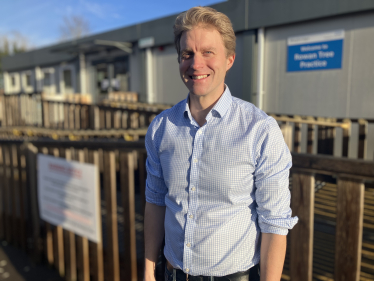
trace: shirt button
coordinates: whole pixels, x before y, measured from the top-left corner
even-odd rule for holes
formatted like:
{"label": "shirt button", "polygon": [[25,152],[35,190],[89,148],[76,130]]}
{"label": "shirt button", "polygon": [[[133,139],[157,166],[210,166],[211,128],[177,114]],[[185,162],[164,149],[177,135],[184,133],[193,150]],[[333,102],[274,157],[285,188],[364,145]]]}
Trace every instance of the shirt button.
{"label": "shirt button", "polygon": [[189,215],[189,219],[190,217],[192,220],[193,216],[194,215]]}
{"label": "shirt button", "polygon": [[189,247],[192,245],[189,243],[187,243],[186,246]]}
{"label": "shirt button", "polygon": [[195,162],[193,163],[195,163],[199,162],[198,161],[197,157],[196,159],[195,157],[193,161]]}
{"label": "shirt button", "polygon": [[189,268],[186,268],[185,271],[188,272],[189,272]]}
{"label": "shirt button", "polygon": [[194,186],[190,189],[193,191],[197,190],[196,189]]}
{"label": "shirt button", "polygon": [[198,133],[200,136],[202,133],[202,131],[199,130]]}

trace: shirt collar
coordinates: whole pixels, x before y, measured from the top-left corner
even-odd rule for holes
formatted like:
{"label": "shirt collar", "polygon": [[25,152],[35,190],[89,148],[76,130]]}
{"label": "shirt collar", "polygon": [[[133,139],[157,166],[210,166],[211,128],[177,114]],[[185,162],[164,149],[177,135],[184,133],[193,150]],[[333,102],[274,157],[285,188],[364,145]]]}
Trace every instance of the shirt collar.
{"label": "shirt collar", "polygon": [[[207,117],[214,112],[218,113],[218,117],[222,118],[230,107],[232,102],[232,96],[230,91],[227,85],[225,83],[225,90],[218,101],[212,109],[211,112],[209,112]],[[189,98],[189,93],[187,97],[185,100],[185,106],[184,115],[189,117],[190,120],[193,120],[190,110],[188,102]]]}

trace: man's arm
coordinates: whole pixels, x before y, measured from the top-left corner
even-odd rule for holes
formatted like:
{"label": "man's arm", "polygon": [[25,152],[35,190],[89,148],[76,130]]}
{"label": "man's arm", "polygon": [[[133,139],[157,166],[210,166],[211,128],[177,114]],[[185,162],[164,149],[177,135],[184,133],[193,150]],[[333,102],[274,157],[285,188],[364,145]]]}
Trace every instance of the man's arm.
{"label": "man's arm", "polygon": [[144,225],[145,245],[145,264],[144,281],[155,281],[155,267],[161,245],[163,240],[164,234],[164,230],[165,206],[158,206],[154,204],[147,202],[145,209]]}
{"label": "man's arm", "polygon": [[281,235],[269,233],[262,233],[260,261],[260,269],[261,281],[280,281],[285,258],[286,248],[286,235]]}

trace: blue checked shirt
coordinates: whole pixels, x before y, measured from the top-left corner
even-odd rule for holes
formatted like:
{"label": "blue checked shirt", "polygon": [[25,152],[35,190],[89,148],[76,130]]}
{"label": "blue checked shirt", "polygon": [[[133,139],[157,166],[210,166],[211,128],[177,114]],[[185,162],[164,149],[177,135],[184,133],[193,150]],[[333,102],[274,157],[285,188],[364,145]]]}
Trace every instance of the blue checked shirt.
{"label": "blue checked shirt", "polygon": [[172,265],[191,275],[222,276],[249,269],[260,261],[260,232],[284,235],[297,223],[297,217],[291,218],[289,183],[289,170],[291,166],[291,156],[276,121],[250,103],[233,97],[226,85],[226,90],[206,118],[206,123],[200,127],[191,115],[187,99],[164,111],[153,120],[146,135],[146,146],[148,154],[147,162],[146,201],[161,206],[166,206],[165,221],[165,256]]}

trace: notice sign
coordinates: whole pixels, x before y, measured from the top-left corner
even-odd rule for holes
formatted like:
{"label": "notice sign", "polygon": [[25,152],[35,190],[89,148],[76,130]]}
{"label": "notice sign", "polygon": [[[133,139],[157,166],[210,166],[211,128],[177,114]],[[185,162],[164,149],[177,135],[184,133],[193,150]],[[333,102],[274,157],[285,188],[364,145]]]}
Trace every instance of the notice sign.
{"label": "notice sign", "polygon": [[99,214],[97,168],[92,164],[81,163],[74,161],[67,161],[63,159],[41,154],[38,154],[38,199],[41,218],[49,223],[62,226],[63,228],[73,232],[80,236],[86,237],[93,242],[100,242],[100,226],[98,222]]}
{"label": "notice sign", "polygon": [[332,69],[340,69],[342,66],[343,42],[344,38],[344,30],[338,30],[330,32],[310,35],[308,35],[288,38],[288,53],[287,70],[288,72]]}

